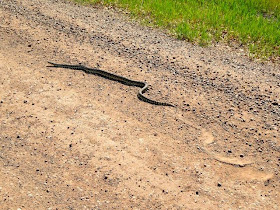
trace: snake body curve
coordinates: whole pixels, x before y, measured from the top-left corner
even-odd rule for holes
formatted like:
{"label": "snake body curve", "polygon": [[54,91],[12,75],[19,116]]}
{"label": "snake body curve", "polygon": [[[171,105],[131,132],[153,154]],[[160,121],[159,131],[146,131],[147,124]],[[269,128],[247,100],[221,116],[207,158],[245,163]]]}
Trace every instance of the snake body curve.
{"label": "snake body curve", "polygon": [[131,86],[139,87],[141,88],[138,93],[137,96],[139,99],[143,101],[154,105],[165,106],[169,106],[174,107],[174,105],[167,103],[163,102],[159,102],[148,98],[143,95],[148,89],[148,84],[144,82],[132,80],[118,75],[101,70],[93,68],[89,68],[82,65],[76,65],[58,64],[50,62],[47,62],[53,66],[48,66],[46,67],[59,68],[64,68],[76,70],[81,70],[88,74],[98,75],[98,76],[111,80],[119,82],[126,85]]}

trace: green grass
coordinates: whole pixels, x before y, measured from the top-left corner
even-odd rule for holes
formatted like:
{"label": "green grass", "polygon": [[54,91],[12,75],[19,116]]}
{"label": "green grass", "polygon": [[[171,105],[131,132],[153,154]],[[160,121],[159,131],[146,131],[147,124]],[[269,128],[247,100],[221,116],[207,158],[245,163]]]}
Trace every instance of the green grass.
{"label": "green grass", "polygon": [[138,17],[148,23],[167,29],[179,38],[203,45],[207,45],[213,42],[223,42],[239,44],[248,49],[251,54],[258,57],[275,58],[280,56],[280,0],[76,0],[76,1],[85,3],[110,5],[128,10],[131,15]]}

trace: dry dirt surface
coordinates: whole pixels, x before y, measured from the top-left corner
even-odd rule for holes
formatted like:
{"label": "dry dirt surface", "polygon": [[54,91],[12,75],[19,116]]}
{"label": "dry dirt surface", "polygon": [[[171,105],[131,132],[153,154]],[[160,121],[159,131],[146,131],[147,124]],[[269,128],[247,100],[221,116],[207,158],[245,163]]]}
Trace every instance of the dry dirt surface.
{"label": "dry dirt surface", "polygon": [[[158,30],[146,27],[111,9],[82,6],[67,1],[49,0],[0,0],[0,170],[0,209],[230,209],[279,209],[280,173],[280,72],[278,64],[251,61],[242,50],[219,45],[203,48],[179,41]],[[149,82],[150,88],[145,95],[152,99],[176,104],[176,108],[151,105],[136,99],[139,88],[125,85],[80,71],[47,67],[47,61],[68,64],[82,64],[88,67],[94,67],[136,80]]]}

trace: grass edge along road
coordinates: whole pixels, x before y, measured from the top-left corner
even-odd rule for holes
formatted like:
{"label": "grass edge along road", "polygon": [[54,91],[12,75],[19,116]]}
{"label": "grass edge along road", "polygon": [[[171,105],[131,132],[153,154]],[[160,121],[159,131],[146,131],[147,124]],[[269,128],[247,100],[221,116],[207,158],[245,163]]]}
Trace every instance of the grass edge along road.
{"label": "grass edge along road", "polygon": [[215,42],[225,42],[229,44],[234,43],[239,45],[249,50],[251,56],[261,58],[268,58],[272,60],[276,59],[280,57],[280,0],[73,0],[82,3],[87,3],[95,5],[100,4],[107,6],[109,5],[128,10],[132,16],[139,18],[145,22],[168,30],[178,38],[205,46]]}

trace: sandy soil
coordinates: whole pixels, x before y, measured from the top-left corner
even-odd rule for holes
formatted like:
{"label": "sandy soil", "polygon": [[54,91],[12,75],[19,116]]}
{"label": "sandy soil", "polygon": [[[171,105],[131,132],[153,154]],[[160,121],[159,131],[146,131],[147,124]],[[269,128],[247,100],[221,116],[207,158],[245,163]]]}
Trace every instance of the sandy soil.
{"label": "sandy soil", "polygon": [[[242,49],[218,45],[204,48],[176,40],[160,31],[143,26],[111,9],[86,7],[63,1],[51,0],[0,0],[0,185],[0,209],[190,209],[279,209],[280,176],[279,172],[280,160],[280,67],[276,64],[251,61]],[[69,64],[82,64],[89,67],[95,67],[136,80],[148,82],[151,86],[146,95],[152,99],[177,104],[176,108],[150,105],[136,99],[139,88],[127,86],[79,71],[47,68],[47,61]]]}

